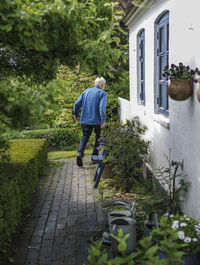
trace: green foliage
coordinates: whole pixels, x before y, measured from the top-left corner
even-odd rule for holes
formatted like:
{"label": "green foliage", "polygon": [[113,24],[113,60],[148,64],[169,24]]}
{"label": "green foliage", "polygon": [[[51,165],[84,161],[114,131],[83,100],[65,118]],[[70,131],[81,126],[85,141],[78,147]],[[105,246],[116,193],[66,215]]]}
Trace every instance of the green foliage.
{"label": "green foliage", "polygon": [[132,121],[127,121],[127,123],[123,125],[118,122],[111,124],[105,129],[104,134],[105,139],[106,143],[106,148],[109,154],[107,161],[112,165],[115,176],[115,182],[117,186],[124,190],[128,192],[131,188],[135,182],[142,170],[141,169],[142,162],[145,158],[148,152],[149,142],[146,142],[142,137],[146,131],[146,127],[143,127],[138,120],[137,118]]}
{"label": "green foliage", "polygon": [[21,78],[14,78],[6,80],[0,80],[0,88],[1,86],[0,95],[0,117],[1,121],[0,126],[0,133],[4,132],[7,126],[13,129],[18,129],[26,126],[31,123],[31,115],[35,115],[40,116],[45,106],[49,104],[53,97],[54,91],[49,89],[50,88],[40,85],[36,85],[32,83],[27,80],[26,81]]}
{"label": "green foliage", "polygon": [[9,148],[10,150],[10,145],[9,143],[5,138],[0,135],[0,160],[8,160],[10,157]]}
{"label": "green foliage", "polygon": [[[46,88],[52,88],[55,84],[46,85],[46,81],[55,78],[58,65],[67,65],[73,68],[79,64],[82,72],[89,68],[92,73],[114,77],[113,73],[117,76],[116,69],[122,61],[125,65],[126,60],[127,44],[121,43],[121,37],[126,33],[120,28],[119,23],[123,16],[122,12],[118,10],[117,4],[110,0],[91,0],[87,1],[67,0],[52,1],[30,0],[16,0],[10,1],[2,0],[0,7],[0,84],[1,88],[0,97],[0,117],[1,121],[0,126],[0,131],[5,131],[8,127],[15,128],[32,124],[41,113],[44,107],[43,103],[49,103],[48,95],[52,93]],[[68,109],[63,108],[63,111],[58,110],[55,103],[52,114],[52,109],[46,112],[49,119],[47,123],[52,123],[56,119],[57,126],[67,126],[66,124],[72,124]],[[67,97],[75,98],[74,94],[70,95],[70,90],[68,90],[64,99],[61,95],[62,104],[65,104]],[[33,85],[31,82],[41,83],[42,87],[33,89]],[[29,118],[34,115],[33,119]],[[61,85],[58,81],[57,85]]]}
{"label": "green foliage", "polygon": [[53,147],[60,150],[73,150],[79,141],[80,139],[79,135],[73,130],[69,128],[55,128],[51,129],[31,130],[25,130],[17,134],[13,134],[9,135],[7,133],[7,138],[22,139],[46,139],[48,144],[50,148]]}
{"label": "green foliage", "polygon": [[10,152],[11,160],[0,160],[0,183],[1,187],[0,192],[0,251],[10,242],[12,236],[16,231],[18,225],[19,225],[21,217],[24,211],[29,205],[31,196],[34,191],[36,187],[38,182],[38,178],[46,164],[47,156],[47,145],[45,140],[13,140],[9,142],[11,147]]}
{"label": "green foliage", "polygon": [[191,69],[190,68],[189,66],[185,66],[180,62],[178,66],[172,63],[170,69],[168,66],[164,68],[164,71],[163,76],[167,78],[178,80],[184,79],[188,80],[192,79],[195,72]]}
{"label": "green foliage", "polygon": [[[134,252],[126,256],[111,258],[108,257],[108,255],[102,247],[102,242],[95,243],[95,245],[91,245],[89,251],[88,260],[90,265],[119,265],[121,264],[126,265],[166,265],[185,264],[181,259],[183,252],[178,250],[179,244],[173,244],[171,246],[167,239],[161,242],[161,247],[164,246],[167,253],[167,255],[164,259],[160,259],[159,254],[159,247],[156,245],[152,245],[152,236],[143,238],[139,242],[139,248]],[[171,231],[166,231],[166,237],[172,234]],[[119,236],[117,241],[121,241],[123,237]]]}
{"label": "green foliage", "polygon": [[129,234],[127,234],[123,236],[123,230],[121,229],[118,230],[118,235],[116,236],[113,234],[110,235],[118,242],[118,244],[117,249],[123,254],[126,250],[127,246],[126,242],[127,238],[131,235]]}
{"label": "green foliage", "polygon": [[129,70],[125,68],[127,67],[122,65],[121,65],[119,69],[118,68],[117,73],[114,78],[108,78],[106,87],[105,91],[109,90],[108,91],[108,94],[111,94],[110,93],[118,97],[121,97],[126,99],[129,100]]}
{"label": "green foliage", "polygon": [[[77,153],[77,150],[73,150],[75,151],[57,151],[49,152],[48,155],[48,160],[52,160],[65,159],[73,157],[76,157]],[[86,155],[92,155],[92,151],[94,150],[91,149],[86,149],[84,153]]]}
{"label": "green foliage", "polygon": [[141,210],[142,214],[142,218],[143,217],[145,212],[145,215],[152,216],[153,213],[157,213],[159,217],[160,216],[163,215],[167,210],[167,202],[166,204],[167,196],[167,192],[166,192],[159,186],[155,185],[155,180],[141,178],[132,186],[131,191],[132,193],[137,194],[137,196],[136,207]]}
{"label": "green foliage", "polygon": [[118,100],[118,96],[115,94],[109,93],[108,91],[107,96],[107,104],[106,115],[106,119],[107,123],[111,123],[117,121],[118,121],[119,117],[118,116],[118,107],[119,109]]}
{"label": "green foliage", "polygon": [[57,78],[51,81],[47,86],[51,90],[55,91],[54,102],[46,108],[43,115],[39,117],[35,116],[36,126],[43,124],[47,124],[51,127],[66,127],[73,128],[77,131],[80,127],[78,123],[74,123],[73,116],[73,105],[76,100],[85,89],[94,85],[94,81],[96,77],[89,72],[90,71],[80,72],[78,66],[73,70],[66,66],[60,66],[58,70]]}
{"label": "green foliage", "polygon": [[[122,12],[117,9],[117,3],[108,0],[92,1],[94,0],[84,1],[71,0],[63,1],[43,1],[39,0],[35,1],[29,0],[25,1],[21,0],[15,0],[11,1],[1,0],[0,17],[1,47],[4,61],[1,66],[4,70],[4,74],[10,72],[10,69],[18,73],[25,73],[29,75],[33,75],[38,79],[45,79],[52,78],[55,68],[59,62],[65,64],[74,66],[77,62],[81,62],[81,66],[88,65],[94,71],[101,73],[107,69],[111,69],[111,61],[117,61],[122,54],[118,46],[120,46],[120,38],[118,37],[117,30],[119,26],[119,22],[122,18]],[[11,62],[7,59],[12,58]]]}
{"label": "green foliage", "polygon": [[[73,70],[66,66],[61,65],[58,69],[57,78],[48,83],[47,88],[54,91],[54,98],[52,103],[46,107],[43,114],[38,116],[36,115],[32,117],[31,124],[36,124],[33,126],[38,127],[45,125],[51,127],[67,127],[72,128],[76,131],[80,130],[80,126],[78,123],[74,123],[74,119],[72,111],[74,103],[80,95],[86,88],[94,86],[94,82],[97,76],[91,73],[90,71],[80,72],[79,67],[77,67]],[[108,99],[107,108],[107,122],[115,121],[118,120],[118,94],[119,92],[115,85],[116,80],[113,81],[111,80],[107,82],[106,89]],[[128,91],[128,80],[123,80],[124,84],[121,88],[121,93],[127,91]],[[117,84],[120,86],[120,83]]]}

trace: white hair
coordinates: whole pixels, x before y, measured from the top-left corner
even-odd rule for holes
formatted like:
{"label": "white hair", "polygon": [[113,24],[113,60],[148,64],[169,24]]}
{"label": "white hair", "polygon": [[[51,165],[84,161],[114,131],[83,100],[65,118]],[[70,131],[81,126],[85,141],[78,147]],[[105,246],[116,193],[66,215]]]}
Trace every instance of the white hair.
{"label": "white hair", "polygon": [[106,80],[102,77],[98,78],[100,77],[96,78],[95,82],[95,86],[99,86],[103,84],[106,84]]}

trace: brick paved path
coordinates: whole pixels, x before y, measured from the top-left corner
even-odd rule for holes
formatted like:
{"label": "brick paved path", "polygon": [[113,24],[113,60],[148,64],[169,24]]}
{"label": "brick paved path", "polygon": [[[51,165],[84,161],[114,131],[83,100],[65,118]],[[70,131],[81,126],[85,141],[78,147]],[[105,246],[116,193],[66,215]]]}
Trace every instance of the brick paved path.
{"label": "brick paved path", "polygon": [[101,213],[98,206],[99,200],[98,190],[94,190],[92,177],[96,167],[89,162],[89,157],[84,157],[84,168],[77,168],[75,158],[61,160],[53,167],[50,163],[50,169],[47,175],[40,178],[39,185],[33,199],[33,207],[27,220],[22,233],[17,241],[16,255],[14,257],[14,265],[78,265],[87,264],[87,254],[89,243],[88,238],[105,227]]}

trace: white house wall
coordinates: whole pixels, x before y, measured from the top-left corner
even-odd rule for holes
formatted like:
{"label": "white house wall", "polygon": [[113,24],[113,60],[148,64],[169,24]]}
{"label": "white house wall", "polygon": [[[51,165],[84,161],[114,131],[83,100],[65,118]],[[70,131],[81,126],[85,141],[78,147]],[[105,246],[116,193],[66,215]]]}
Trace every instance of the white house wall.
{"label": "white house wall", "polygon": [[[170,160],[179,161],[184,160],[184,173],[188,175],[188,180],[193,181],[184,205],[185,212],[197,218],[200,218],[200,104],[197,99],[196,94],[197,85],[195,84],[193,96],[185,101],[179,102],[169,99],[169,117],[167,118],[160,114],[155,113],[156,94],[154,93],[155,87],[155,22],[159,15],[168,10],[169,12],[169,64],[173,63],[177,64],[180,62],[193,68],[200,67],[200,0],[158,0],[154,6],[146,11],[136,22],[129,26],[130,64],[130,111],[129,115],[122,112],[123,119],[125,120],[126,114],[130,118],[139,116],[141,122],[147,125],[148,129],[147,138],[152,141],[151,163],[154,168],[161,166],[167,166],[167,161],[164,155],[168,156]],[[137,67],[137,34],[143,28],[145,31],[145,95],[146,101],[145,106],[138,104]]]}
{"label": "white house wall", "polygon": [[119,111],[118,112],[120,121],[123,121],[121,122],[126,123],[126,120],[130,120],[131,118],[131,111],[130,106],[131,108],[130,101],[127,100],[123,98],[119,97],[118,100],[119,107]]}

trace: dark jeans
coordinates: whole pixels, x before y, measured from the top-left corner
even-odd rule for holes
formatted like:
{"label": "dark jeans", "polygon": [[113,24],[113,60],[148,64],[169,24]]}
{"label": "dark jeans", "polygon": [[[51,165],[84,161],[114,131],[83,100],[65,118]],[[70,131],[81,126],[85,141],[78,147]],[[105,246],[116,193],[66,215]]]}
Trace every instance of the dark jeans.
{"label": "dark jeans", "polygon": [[82,124],[82,129],[83,135],[80,141],[79,147],[78,150],[79,155],[83,157],[84,155],[84,151],[87,143],[91,135],[93,129],[94,127],[95,135],[95,143],[92,155],[98,155],[98,148],[100,144],[99,141],[101,130],[100,125],[92,125]]}

